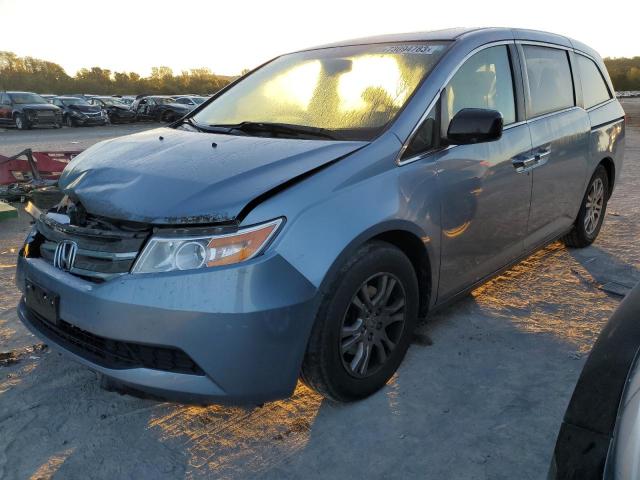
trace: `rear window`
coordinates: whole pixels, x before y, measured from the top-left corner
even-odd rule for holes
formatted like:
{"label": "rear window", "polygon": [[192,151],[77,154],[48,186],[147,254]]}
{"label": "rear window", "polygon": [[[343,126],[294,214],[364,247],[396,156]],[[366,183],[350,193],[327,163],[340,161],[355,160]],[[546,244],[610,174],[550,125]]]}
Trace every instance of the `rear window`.
{"label": "rear window", "polygon": [[589,108],[606,101],[612,98],[602,75],[596,64],[590,59],[581,55],[576,55],[582,84],[584,107]]}
{"label": "rear window", "polygon": [[548,47],[525,45],[523,47],[529,84],[530,112],[529,117],[533,117],[567,108],[575,105],[574,100],[574,94],[571,71],[566,51]]}

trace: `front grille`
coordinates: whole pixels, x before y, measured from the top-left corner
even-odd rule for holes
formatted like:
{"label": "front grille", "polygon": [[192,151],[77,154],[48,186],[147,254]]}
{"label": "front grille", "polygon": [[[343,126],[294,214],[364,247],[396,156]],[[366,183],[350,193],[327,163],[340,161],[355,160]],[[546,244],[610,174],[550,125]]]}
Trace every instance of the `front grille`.
{"label": "front grille", "polygon": [[42,123],[53,122],[59,119],[59,115],[57,115],[57,112],[50,110],[30,110],[26,113],[29,120],[38,122]]}
{"label": "front grille", "polygon": [[36,241],[39,256],[49,263],[53,265],[55,251],[59,242],[66,240],[75,242],[78,247],[75,261],[68,273],[96,282],[102,282],[129,272],[149,232],[130,232],[110,230],[99,230],[60,224],[44,216],[37,222],[38,235]]}
{"label": "front grille", "polygon": [[177,373],[197,375],[205,375],[202,370],[186,353],[179,349],[163,346],[153,346],[130,342],[119,341],[95,335],[62,320],[55,324],[50,323],[32,310],[29,310],[29,315],[32,325],[44,334],[52,338],[59,344],[73,353],[95,364],[111,369],[145,368]]}

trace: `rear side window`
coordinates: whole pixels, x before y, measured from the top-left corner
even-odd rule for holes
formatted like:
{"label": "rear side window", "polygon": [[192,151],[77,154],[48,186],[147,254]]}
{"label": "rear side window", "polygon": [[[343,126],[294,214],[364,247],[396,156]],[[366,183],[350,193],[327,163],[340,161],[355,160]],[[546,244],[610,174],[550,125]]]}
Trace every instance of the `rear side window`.
{"label": "rear side window", "polygon": [[454,75],[447,87],[447,113],[448,120],[452,119],[456,113],[465,108],[481,108],[497,110],[502,114],[505,126],[515,122],[515,107],[513,82],[507,46],[497,46],[485,49],[475,54],[466,61]]}
{"label": "rear side window", "polygon": [[584,105],[587,109],[610,99],[611,95],[600,71],[595,62],[588,58],[578,54],[576,56],[582,84]]}
{"label": "rear side window", "polygon": [[575,106],[573,85],[571,71],[567,51],[548,47],[525,45],[523,47],[527,73],[529,83],[530,113],[529,118]]}

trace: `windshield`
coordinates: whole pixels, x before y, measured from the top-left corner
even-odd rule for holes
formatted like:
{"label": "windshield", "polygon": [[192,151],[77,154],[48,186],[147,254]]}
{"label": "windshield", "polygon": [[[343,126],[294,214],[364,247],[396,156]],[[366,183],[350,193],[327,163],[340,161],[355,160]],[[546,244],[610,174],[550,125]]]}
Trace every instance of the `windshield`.
{"label": "windshield", "polygon": [[39,95],[32,93],[13,93],[9,95],[13,103],[18,104],[47,104],[48,102],[43,98]]}
{"label": "windshield", "polygon": [[430,71],[445,50],[445,43],[431,43],[379,44],[329,48],[288,54],[274,60],[239,82],[194,116],[192,120],[201,125],[234,125],[243,122],[281,123],[333,130],[345,139],[371,139],[392,121],[421,81]]}
{"label": "windshield", "polygon": [[65,106],[76,105],[89,105],[87,101],[81,98],[63,98],[65,99],[61,99],[61,101]]}
{"label": "windshield", "polygon": [[190,100],[194,102],[195,104],[199,105],[203,103],[206,99],[202,97],[190,97]]}

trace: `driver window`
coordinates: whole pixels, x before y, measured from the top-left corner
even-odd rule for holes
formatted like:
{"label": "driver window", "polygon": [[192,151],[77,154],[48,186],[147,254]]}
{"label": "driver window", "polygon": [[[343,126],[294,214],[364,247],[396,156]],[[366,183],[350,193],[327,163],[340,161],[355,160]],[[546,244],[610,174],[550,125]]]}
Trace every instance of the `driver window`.
{"label": "driver window", "polygon": [[461,110],[465,108],[482,108],[496,110],[502,114],[505,126],[515,122],[515,105],[513,81],[507,46],[502,45],[485,49],[475,54],[464,63],[452,78],[445,90],[446,98],[443,107],[443,127],[448,127],[449,121]]}

